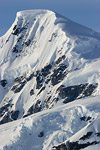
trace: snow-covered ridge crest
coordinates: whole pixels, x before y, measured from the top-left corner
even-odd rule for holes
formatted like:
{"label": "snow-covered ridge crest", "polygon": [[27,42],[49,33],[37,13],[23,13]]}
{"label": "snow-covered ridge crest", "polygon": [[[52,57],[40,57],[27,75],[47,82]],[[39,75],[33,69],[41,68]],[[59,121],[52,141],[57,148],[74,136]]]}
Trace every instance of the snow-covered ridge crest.
{"label": "snow-covered ridge crest", "polygon": [[35,9],[33,10],[26,10],[20,11],[16,13],[16,17],[14,22],[10,28],[5,34],[5,35],[2,36],[3,39],[5,39],[5,36],[9,36],[11,33],[11,32],[13,29],[16,23],[19,23],[17,22],[23,19],[25,20],[23,21],[30,21],[34,20],[35,17],[42,19],[40,18],[44,16],[44,15],[48,17],[49,16],[55,16],[56,14],[56,13],[50,10],[42,9]]}
{"label": "snow-covered ridge crest", "polygon": [[35,10],[26,10],[17,12],[16,16],[16,20],[19,19],[25,19],[26,21],[29,20],[31,21],[34,20],[35,17],[39,19],[42,19],[43,16],[48,16],[46,17],[51,16],[55,16],[55,13],[49,10],[45,10],[44,8],[44,10],[40,9],[41,10],[37,9]]}
{"label": "snow-covered ridge crest", "polygon": [[47,14],[54,14],[54,12],[49,10],[44,10],[46,9],[42,10],[44,9],[36,9],[34,10],[25,10],[17,12],[16,16],[18,17],[20,16],[24,17],[23,16],[35,15],[34,16],[45,14],[49,13]]}

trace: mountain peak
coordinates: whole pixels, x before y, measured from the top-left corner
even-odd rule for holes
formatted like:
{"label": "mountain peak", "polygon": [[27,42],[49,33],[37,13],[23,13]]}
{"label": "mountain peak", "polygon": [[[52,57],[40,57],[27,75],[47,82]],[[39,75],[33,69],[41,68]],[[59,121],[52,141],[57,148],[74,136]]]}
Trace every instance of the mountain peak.
{"label": "mountain peak", "polygon": [[[100,71],[99,67],[100,61],[100,34],[90,29],[76,23],[58,14],[48,10],[27,10],[18,12],[15,20],[9,31],[4,36],[0,38],[0,124],[7,124],[2,131],[2,126],[0,125],[0,135],[4,138],[0,140],[1,145],[0,149],[24,150],[28,149],[43,150],[51,149],[56,144],[58,145],[72,136],[92,121],[97,118],[100,104],[99,100],[100,98]],[[11,133],[11,139],[4,140],[8,132]],[[99,131],[92,134],[97,134],[96,137],[100,134]],[[85,138],[89,134],[91,137],[92,133],[85,134]],[[90,144],[98,144],[98,141],[94,142]],[[12,124],[14,128],[8,129]],[[18,127],[16,124],[15,120],[17,120]],[[13,121],[12,122],[10,125],[7,123]],[[27,140],[25,137],[27,134]],[[22,142],[24,138],[26,140]]]}
{"label": "mountain peak", "polygon": [[37,9],[33,10],[25,10],[17,12],[17,17],[23,16],[21,17],[32,16],[32,15],[35,16],[45,14],[54,14],[54,12],[49,10],[41,9]]}

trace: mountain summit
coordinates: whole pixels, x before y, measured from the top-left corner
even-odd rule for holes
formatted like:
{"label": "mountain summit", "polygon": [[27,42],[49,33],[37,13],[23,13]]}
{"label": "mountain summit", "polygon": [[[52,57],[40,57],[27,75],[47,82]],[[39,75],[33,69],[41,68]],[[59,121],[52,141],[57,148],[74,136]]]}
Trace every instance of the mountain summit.
{"label": "mountain summit", "polygon": [[100,34],[88,28],[78,24],[54,12],[47,10],[25,10],[17,13],[16,18],[10,29],[8,31],[4,36],[0,37],[0,134],[2,138],[0,140],[0,150],[41,150],[61,149],[76,150],[83,148],[88,149],[93,146],[97,150],[100,145],[100,136],[99,121],[98,117],[100,112],[99,100],[100,96],[100,71],[99,67],[100,61]]}

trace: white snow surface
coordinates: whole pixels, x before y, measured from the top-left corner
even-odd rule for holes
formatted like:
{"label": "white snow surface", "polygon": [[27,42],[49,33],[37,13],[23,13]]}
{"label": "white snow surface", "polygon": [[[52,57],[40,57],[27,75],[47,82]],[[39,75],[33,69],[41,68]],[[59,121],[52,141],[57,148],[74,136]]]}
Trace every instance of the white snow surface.
{"label": "white snow surface", "polygon": [[[63,142],[67,139],[86,126],[87,126],[88,122],[88,121],[81,122],[80,118],[84,116],[88,117],[89,116],[93,118],[97,118],[99,115],[99,113],[95,112],[95,111],[87,109],[87,105],[88,106],[89,108],[90,104],[86,105],[86,100],[84,105],[74,104],[74,106],[73,106],[69,104],[68,106],[66,105],[50,110],[45,111],[31,116],[24,119],[20,119],[20,120],[5,124],[0,126],[0,134],[2,138],[0,140],[0,149],[8,150],[9,149],[16,150],[21,149],[25,150],[30,149],[30,150],[34,149],[35,150],[39,150],[44,149],[42,150],[47,150],[51,149],[54,145],[58,145],[58,144]],[[42,131],[44,133],[43,137],[39,137],[39,136]],[[91,107],[94,108],[94,105]]]}
{"label": "white snow surface", "polygon": [[[17,121],[14,121],[6,124],[0,125],[0,150],[51,150],[52,147],[70,139],[70,140],[74,141],[79,139],[81,135],[82,135],[89,130],[96,132],[100,132],[100,127],[99,129],[100,121],[100,66],[100,34],[88,28],[78,24],[54,12],[47,10],[25,10],[17,13],[16,18],[10,29],[8,31],[4,36],[0,37],[0,80],[7,80],[7,84],[4,88],[0,83],[0,107],[10,102],[13,104],[11,110],[20,110],[20,113]],[[51,84],[51,80],[47,85],[42,84],[45,86],[45,90],[38,95],[39,91],[36,87],[36,77],[33,77],[30,81],[26,83],[22,90],[18,93],[14,93],[11,89],[14,85],[18,85],[14,81],[15,78],[23,76],[25,78],[29,77],[29,76],[33,71],[35,73],[43,68],[48,64],[52,64],[54,68],[51,70],[48,76],[52,75],[53,69],[59,65],[55,66],[55,62],[62,56],[66,56],[63,62],[67,67],[67,71],[68,73],[61,82],[54,86]],[[58,96],[57,90],[60,85],[69,86],[84,84],[86,83],[93,84],[99,84],[95,91],[90,97],[77,100],[64,105],[61,98],[58,102],[53,102],[53,99]],[[27,112],[31,106],[40,99],[43,107],[46,99],[51,96],[52,101],[48,104],[48,108],[53,108],[47,110],[47,107],[44,107],[41,112],[32,115],[25,118],[22,118]],[[90,146],[84,149],[88,150],[93,149],[97,150],[100,148],[100,144]],[[81,121],[80,117],[90,117],[92,118],[91,123],[88,121]],[[34,89],[34,95],[30,96],[31,89]],[[12,52],[16,46],[17,52]],[[98,138],[100,142],[99,136]]]}

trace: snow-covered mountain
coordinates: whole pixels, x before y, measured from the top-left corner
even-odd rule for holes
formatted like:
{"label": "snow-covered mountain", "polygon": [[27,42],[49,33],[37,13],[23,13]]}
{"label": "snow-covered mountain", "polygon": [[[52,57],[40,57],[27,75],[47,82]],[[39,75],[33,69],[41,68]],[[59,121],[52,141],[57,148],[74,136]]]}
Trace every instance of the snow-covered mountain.
{"label": "snow-covered mountain", "polygon": [[48,10],[29,10],[25,11],[17,12],[16,18],[13,24],[6,34],[0,38],[0,125],[0,134],[2,138],[0,138],[0,150],[11,150],[46,150],[57,149],[64,150],[93,149],[97,150],[100,146],[100,131],[99,124],[100,104],[99,100],[100,96],[100,70],[99,66],[100,62],[100,34],[90,29],[76,23],[58,14]]}

